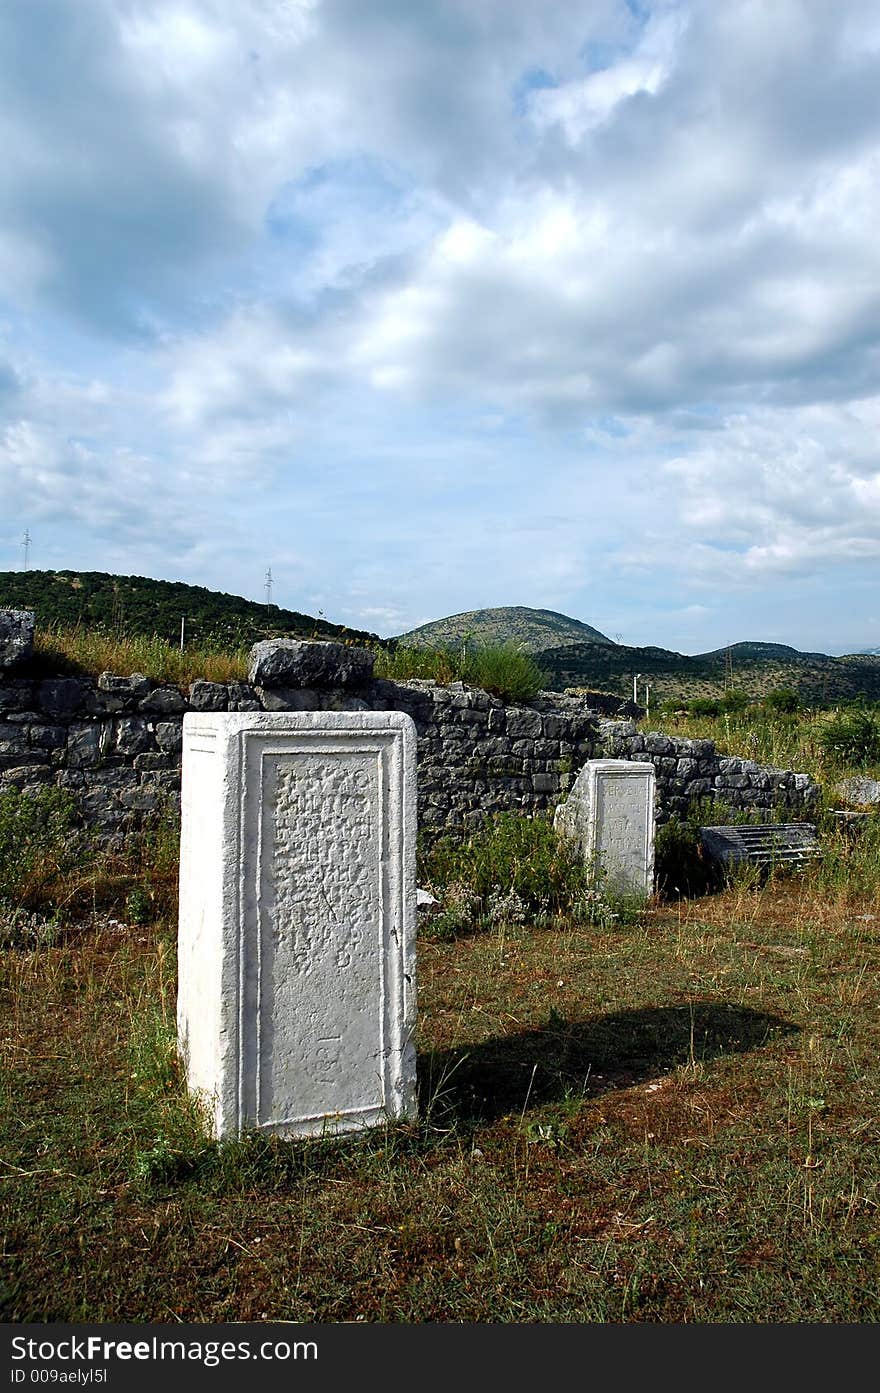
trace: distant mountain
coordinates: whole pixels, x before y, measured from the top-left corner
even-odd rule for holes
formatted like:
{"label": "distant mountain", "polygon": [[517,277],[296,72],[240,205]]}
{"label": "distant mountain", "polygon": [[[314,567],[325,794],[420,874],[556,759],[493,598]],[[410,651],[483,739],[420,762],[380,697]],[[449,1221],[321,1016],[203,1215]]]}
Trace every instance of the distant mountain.
{"label": "distant mountain", "polygon": [[737,643],[695,656],[700,660],[709,662],[715,660],[726,660],[728,654],[733,661],[755,659],[762,660],[779,659],[783,661],[818,660],[822,661],[827,660],[829,655],[822,653],[800,651],[790,646],[778,643],[748,641]]}
{"label": "distant mountain", "polygon": [[650,683],[652,704],[665,699],[687,700],[697,696],[720,697],[727,689],[736,689],[755,699],[778,687],[792,688],[806,705],[827,705],[864,696],[870,700],[880,700],[880,656],[858,655],[836,658],[821,654],[803,653],[783,645],[746,642],[693,657],[653,647],[633,648],[617,645],[575,645],[535,654],[537,663],[548,673],[548,684],[556,688],[576,687],[597,688],[631,697],[634,674],[639,674],[639,700],[643,700],[644,686]]}
{"label": "distant mountain", "polygon": [[867,648],[859,651],[853,655],[847,655],[856,657],[865,656],[880,656],[880,647],[875,647],[873,648]]}
{"label": "distant mountain", "polygon": [[557,612],[516,606],[466,612],[427,624],[399,637],[400,643],[439,646],[458,644],[468,638],[479,644],[514,640],[533,656],[546,675],[547,686],[559,690],[572,686],[632,698],[634,677],[643,702],[645,685],[650,685],[652,705],[664,699],[687,700],[696,696],[720,696],[730,688],[742,690],[754,699],[777,687],[792,687],[806,704],[828,704],[861,696],[880,701],[880,655],[866,653],[838,658],[815,652],[802,652],[786,644],[752,641],[740,642],[692,656],[654,646],[632,647],[615,643],[595,628]]}
{"label": "distant mountain", "polygon": [[405,645],[435,647],[460,644],[467,639],[478,645],[515,641],[526,652],[537,653],[547,649],[589,643],[609,645],[613,642],[592,626],[554,611],[520,606],[510,606],[465,612],[423,625],[398,637],[397,642]]}
{"label": "distant mountain", "polygon": [[263,638],[277,636],[359,639],[378,643],[377,636],[273,605],[269,606],[202,587],[141,577],[90,572],[30,570],[0,573],[0,607],[35,610],[38,626],[82,624],[124,635],[157,635],[173,643],[179,639],[182,617],[186,620],[187,640],[233,647],[248,646]]}

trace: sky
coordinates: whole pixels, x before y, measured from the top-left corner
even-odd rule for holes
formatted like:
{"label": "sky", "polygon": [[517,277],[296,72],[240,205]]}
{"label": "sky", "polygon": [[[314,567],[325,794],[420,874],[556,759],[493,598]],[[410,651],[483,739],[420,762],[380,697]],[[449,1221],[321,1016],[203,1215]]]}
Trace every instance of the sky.
{"label": "sky", "polygon": [[96,570],[180,580],[262,600],[269,567],[274,603],[387,636],[462,610],[514,604],[561,610],[621,641],[697,652],[750,638],[841,654],[880,644],[880,8],[872,0],[138,0],[6,0],[0,20],[0,571],[22,568],[27,529],[31,567]]}

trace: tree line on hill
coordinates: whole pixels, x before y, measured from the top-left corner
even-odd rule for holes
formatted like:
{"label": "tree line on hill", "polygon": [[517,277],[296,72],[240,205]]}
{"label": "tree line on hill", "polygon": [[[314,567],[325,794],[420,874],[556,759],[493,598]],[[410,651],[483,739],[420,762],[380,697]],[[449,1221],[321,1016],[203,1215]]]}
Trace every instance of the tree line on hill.
{"label": "tree line on hill", "polygon": [[306,614],[183,583],[96,572],[29,570],[0,573],[0,608],[33,609],[41,626],[86,626],[125,636],[156,636],[174,644],[179,641],[183,619],[186,641],[200,645],[236,649],[269,637],[282,636],[379,642],[375,634],[335,624]]}

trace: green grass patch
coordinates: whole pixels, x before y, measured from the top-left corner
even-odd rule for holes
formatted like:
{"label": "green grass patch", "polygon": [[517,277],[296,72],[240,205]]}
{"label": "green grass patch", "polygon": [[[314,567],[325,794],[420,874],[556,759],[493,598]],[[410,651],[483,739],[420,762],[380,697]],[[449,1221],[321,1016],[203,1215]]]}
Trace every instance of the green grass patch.
{"label": "green grass patch", "polygon": [[880,775],[880,717],[871,709],[857,706],[835,710],[790,710],[754,705],[744,710],[724,710],[719,700],[707,703],[714,710],[690,712],[666,704],[641,723],[643,729],[658,730],[669,735],[713,739],[720,753],[752,760],[766,766],[809,773],[819,782],[837,781],[848,767],[852,772]]}
{"label": "green grass patch", "polygon": [[157,682],[165,682],[184,687],[199,678],[216,682],[245,681],[247,677],[249,647],[231,647],[220,640],[187,645],[183,648],[157,635],[125,634],[98,627],[49,625],[38,626],[35,637],[35,657],[31,664],[47,675],[66,673],[96,677],[106,671],[121,675],[139,673]]}
{"label": "green grass patch", "polygon": [[880,936],[875,899],[838,903],[799,880],[649,908],[637,924],[503,927],[453,942],[422,942],[419,957],[419,1122],[334,1140],[287,1143],[256,1134],[221,1146],[207,1139],[184,1091],[173,1047],[174,949],[168,927],[140,931],[106,923],[64,945],[2,954],[0,985],[5,1022],[0,1100],[0,1216],[5,1236],[0,1283],[0,1310],[6,1321],[585,1322],[857,1322],[878,1320],[880,1017]]}
{"label": "green grass patch", "polygon": [[0,790],[0,945],[25,946],[56,937],[65,919],[99,911],[123,913],[130,923],[142,925],[170,918],[176,911],[179,858],[179,817],[170,809],[150,817],[139,834],[129,834],[123,847],[110,851],[81,822],[74,797],[67,790],[47,787],[34,793],[22,793],[14,788]]}
{"label": "green grass patch", "polygon": [[546,685],[547,677],[531,655],[521,650],[514,642],[482,646],[466,643],[457,647],[437,648],[397,645],[377,653],[375,676],[401,681],[415,678],[433,680],[442,684],[458,681],[483,689],[507,702],[529,701]]}
{"label": "green grass patch", "polygon": [[531,818],[507,812],[488,817],[482,826],[468,836],[446,836],[420,848],[418,881],[440,901],[442,911],[427,922],[426,931],[443,938],[500,925],[547,924],[563,914],[576,921],[611,923],[628,908],[609,899],[573,845],[557,836],[549,819],[541,815]]}

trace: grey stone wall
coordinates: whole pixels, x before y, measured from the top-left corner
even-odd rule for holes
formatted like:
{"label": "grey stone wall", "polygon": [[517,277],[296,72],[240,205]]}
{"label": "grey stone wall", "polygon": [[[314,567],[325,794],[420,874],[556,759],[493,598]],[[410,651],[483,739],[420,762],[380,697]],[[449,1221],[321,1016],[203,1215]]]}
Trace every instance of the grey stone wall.
{"label": "grey stone wall", "polygon": [[412,715],[418,731],[419,826],[429,831],[474,827],[488,813],[504,810],[535,812],[551,808],[565,796],[578,770],[589,757],[615,757],[652,761],[657,773],[658,821],[663,821],[698,798],[720,798],[732,807],[769,813],[780,806],[799,816],[808,815],[820,792],[805,774],[764,768],[750,761],[719,756],[712,741],[677,739],[638,732],[632,723],[603,719],[580,699],[546,692],[527,706],[506,706],[484,692],[455,684],[444,688],[428,682],[395,683],[371,679],[349,687],[261,687],[243,683],[224,685],[197,680],[186,692],[136,676],[102,675],[97,681],[67,677],[36,680],[0,673],[0,788],[11,785],[27,791],[53,784],[73,790],[88,821],[112,836],[137,828],[150,813],[179,804],[181,727],[186,710],[399,709]]}

